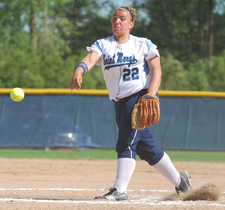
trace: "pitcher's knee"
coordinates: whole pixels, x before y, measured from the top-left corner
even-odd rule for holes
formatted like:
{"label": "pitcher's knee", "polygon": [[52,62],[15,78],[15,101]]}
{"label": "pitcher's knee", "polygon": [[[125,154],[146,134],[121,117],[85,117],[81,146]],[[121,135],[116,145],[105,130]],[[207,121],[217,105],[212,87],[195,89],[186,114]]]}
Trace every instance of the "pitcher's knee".
{"label": "pitcher's knee", "polygon": [[124,151],[117,151],[118,155],[118,158],[134,158],[132,159],[136,160],[136,152],[131,150],[126,150]]}
{"label": "pitcher's knee", "polygon": [[159,162],[162,158],[164,154],[164,151],[160,150],[162,149],[157,148],[156,150],[152,151],[146,151],[142,152],[144,151],[141,152],[137,151],[137,154],[141,159],[146,161],[152,166]]}

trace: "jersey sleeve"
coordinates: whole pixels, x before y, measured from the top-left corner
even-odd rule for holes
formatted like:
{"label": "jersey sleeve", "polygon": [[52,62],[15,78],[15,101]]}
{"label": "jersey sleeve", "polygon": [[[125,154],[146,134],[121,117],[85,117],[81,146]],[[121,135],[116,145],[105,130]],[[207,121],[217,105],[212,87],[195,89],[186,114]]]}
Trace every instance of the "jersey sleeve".
{"label": "jersey sleeve", "polygon": [[[100,58],[102,55],[102,48],[100,46],[100,40],[98,40],[94,42],[91,46],[92,47],[86,47],[86,50],[89,52],[93,51],[99,54]],[[100,66],[100,62],[99,62],[97,63],[95,64],[99,66]]]}
{"label": "jersey sleeve", "polygon": [[91,46],[92,47],[86,47],[86,48],[88,52],[93,51],[97,53],[101,56],[102,54],[102,48],[100,46],[100,40],[98,40],[94,42]]}
{"label": "jersey sleeve", "polygon": [[160,57],[160,55],[158,51],[157,46],[154,44],[149,40],[148,40],[147,44],[148,42],[148,52],[145,58],[147,60],[152,58],[156,56]]}

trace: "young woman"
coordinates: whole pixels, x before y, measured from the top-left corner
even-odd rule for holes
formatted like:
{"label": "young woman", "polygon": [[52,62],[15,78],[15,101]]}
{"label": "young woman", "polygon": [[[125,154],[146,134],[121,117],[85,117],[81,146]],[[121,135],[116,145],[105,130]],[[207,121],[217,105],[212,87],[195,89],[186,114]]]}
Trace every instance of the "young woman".
{"label": "young woman", "polygon": [[113,187],[109,189],[109,193],[102,196],[96,196],[95,199],[122,200],[127,200],[128,198],[126,191],[130,180],[135,168],[137,155],[169,180],[175,187],[177,193],[188,191],[192,189],[190,184],[188,172],[184,171],[179,174],[172,163],[168,155],[154,144],[152,137],[151,132],[149,127],[142,130],[133,130],[131,124],[131,115],[133,107],[140,97],[148,93],[156,95],[160,86],[162,73],[160,61],[160,56],[156,45],[152,43],[149,39],[137,37],[130,34],[134,26],[137,17],[136,10],[130,7],[119,7],[114,13],[112,19],[112,27],[113,35],[96,41],[91,47],[87,47],[88,53],[75,68],[72,80],[69,85],[72,91],[75,86],[79,91],[82,83],[82,76],[90,70],[95,65],[100,65],[102,69],[110,100],[114,101],[114,104],[118,129],[118,138],[116,148],[118,154],[117,167],[117,176]]}

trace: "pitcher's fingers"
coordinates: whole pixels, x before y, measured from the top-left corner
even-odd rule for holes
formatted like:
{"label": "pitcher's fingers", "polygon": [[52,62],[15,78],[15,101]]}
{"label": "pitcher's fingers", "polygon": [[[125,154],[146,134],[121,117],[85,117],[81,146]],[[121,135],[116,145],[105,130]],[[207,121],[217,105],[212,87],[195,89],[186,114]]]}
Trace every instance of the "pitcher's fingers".
{"label": "pitcher's fingers", "polygon": [[71,93],[73,91],[74,87],[73,81],[72,83],[71,81],[68,87],[70,90],[71,88]]}
{"label": "pitcher's fingers", "polygon": [[82,81],[82,77],[77,81],[76,86],[77,90],[80,90],[81,88]]}

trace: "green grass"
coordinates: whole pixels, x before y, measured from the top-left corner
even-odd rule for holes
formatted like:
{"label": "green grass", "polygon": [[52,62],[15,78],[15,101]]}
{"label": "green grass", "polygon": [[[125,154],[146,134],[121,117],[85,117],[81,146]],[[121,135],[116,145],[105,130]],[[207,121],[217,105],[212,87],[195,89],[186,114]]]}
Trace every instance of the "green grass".
{"label": "green grass", "polygon": [[[0,149],[0,158],[35,158],[58,159],[116,159],[117,157],[115,150],[105,149],[80,150],[54,150],[22,149]],[[166,151],[170,157],[172,161],[185,161],[206,162],[225,162],[225,151],[223,152],[189,151],[173,151],[169,150],[171,151]]]}
{"label": "green grass", "polygon": [[48,150],[28,149],[0,149],[0,158],[36,158],[57,159],[116,159],[117,155],[115,151],[113,150],[108,150],[104,149],[104,150],[99,149],[87,150]]}
{"label": "green grass", "polygon": [[225,164],[225,150],[224,152],[208,151],[166,151],[167,153],[173,161],[185,161],[202,162],[224,162]]}

